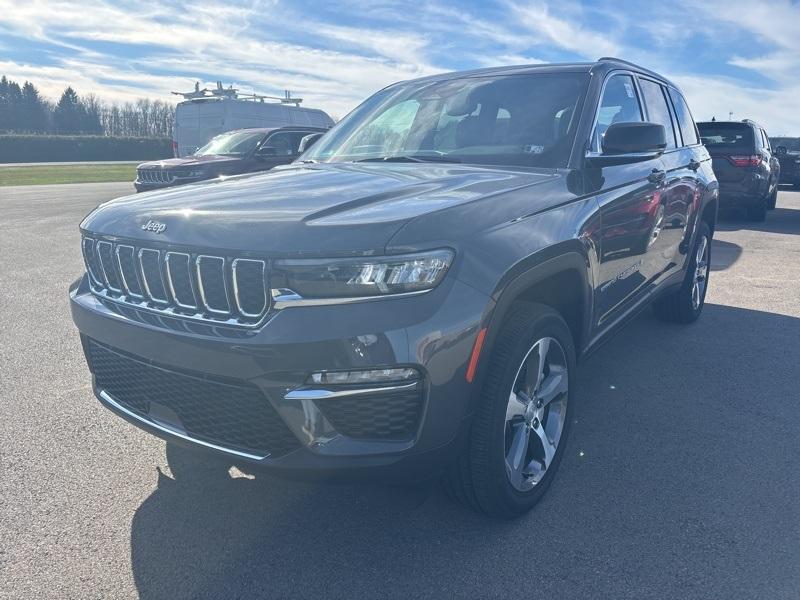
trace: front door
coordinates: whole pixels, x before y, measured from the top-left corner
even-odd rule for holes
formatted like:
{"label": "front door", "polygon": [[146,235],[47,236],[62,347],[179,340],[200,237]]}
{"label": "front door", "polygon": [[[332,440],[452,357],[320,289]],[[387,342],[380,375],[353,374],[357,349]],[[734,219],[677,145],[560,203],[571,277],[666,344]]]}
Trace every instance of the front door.
{"label": "front door", "polygon": [[[602,330],[620,316],[646,292],[652,276],[654,246],[660,236],[665,216],[664,180],[667,174],[660,157],[628,164],[609,166],[597,169],[592,178],[598,182],[599,191],[597,197],[600,207],[602,224],[601,228],[599,278],[596,288],[597,326]],[[612,74],[605,84],[594,132],[592,151],[600,152],[604,131],[613,123],[644,121],[644,115],[633,75],[626,73]]]}

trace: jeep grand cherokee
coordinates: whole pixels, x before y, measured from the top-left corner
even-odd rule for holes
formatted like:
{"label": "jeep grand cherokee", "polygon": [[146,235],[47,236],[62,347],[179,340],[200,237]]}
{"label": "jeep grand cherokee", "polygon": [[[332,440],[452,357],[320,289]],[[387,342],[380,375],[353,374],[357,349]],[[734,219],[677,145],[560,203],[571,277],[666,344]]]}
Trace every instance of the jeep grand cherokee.
{"label": "jeep grand cherokee", "polygon": [[664,320],[694,322],[703,308],[717,205],[717,184],[685,100],[676,86],[657,74],[615,58],[594,63],[499,68],[435,76],[392,85],[369,98],[292,165],[270,172],[114,200],[95,209],[80,226],[87,273],[71,287],[71,305],[100,402],[128,421],[163,438],[214,452],[237,464],[313,476],[351,475],[416,482],[441,475],[451,496],[489,515],[512,517],[529,509],[545,492],[564,453],[571,421],[576,361],[649,303]]}

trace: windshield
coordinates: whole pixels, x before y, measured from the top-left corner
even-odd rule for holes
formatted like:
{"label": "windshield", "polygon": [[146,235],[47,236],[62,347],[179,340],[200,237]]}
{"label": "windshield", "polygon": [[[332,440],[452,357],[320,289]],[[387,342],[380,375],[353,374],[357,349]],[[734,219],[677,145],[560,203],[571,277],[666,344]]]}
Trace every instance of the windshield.
{"label": "windshield", "polygon": [[702,142],[707,148],[722,147],[738,149],[750,151],[754,148],[754,142],[753,133],[751,127],[745,124],[735,123],[728,123],[706,122],[704,123],[698,123],[698,127]]}
{"label": "windshield", "polygon": [[222,155],[239,156],[244,155],[254,150],[260,141],[264,136],[264,132],[240,131],[219,135],[212,139],[209,143],[202,147],[194,153],[196,156],[215,155]]}
{"label": "windshield", "polygon": [[580,106],[588,81],[587,73],[542,73],[520,75],[485,77],[469,77],[432,82],[415,82],[392,86],[371,97],[349,115],[305,155],[304,159],[320,161],[378,161],[385,160],[455,162],[498,165],[548,167],[566,167],[571,149]]}

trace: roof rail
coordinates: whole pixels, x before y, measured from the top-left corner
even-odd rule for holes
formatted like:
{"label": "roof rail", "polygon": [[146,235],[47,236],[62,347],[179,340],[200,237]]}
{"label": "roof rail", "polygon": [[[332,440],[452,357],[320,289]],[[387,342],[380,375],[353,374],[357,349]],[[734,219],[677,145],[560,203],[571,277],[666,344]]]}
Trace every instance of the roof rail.
{"label": "roof rail", "polygon": [[630,61],[622,59],[615,57],[608,56],[604,56],[599,58],[597,62],[610,61],[625,64],[641,69],[644,68],[639,65]]}

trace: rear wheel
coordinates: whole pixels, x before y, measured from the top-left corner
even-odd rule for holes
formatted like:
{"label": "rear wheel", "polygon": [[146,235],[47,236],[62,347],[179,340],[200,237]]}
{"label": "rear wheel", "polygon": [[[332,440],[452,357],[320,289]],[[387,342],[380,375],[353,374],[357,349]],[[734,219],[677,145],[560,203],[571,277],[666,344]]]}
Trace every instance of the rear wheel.
{"label": "rear wheel", "polygon": [[701,222],[684,281],[678,290],[660,298],[653,305],[656,315],[663,320],[680,323],[690,323],[695,321],[702,311],[704,304],[707,287],[710,264],[711,238],[710,228],[705,222]]}
{"label": "rear wheel", "polygon": [[544,305],[526,303],[516,307],[504,324],[491,357],[481,397],[481,404],[473,420],[468,448],[445,476],[445,488],[452,497],[479,511],[495,517],[512,518],[525,513],[539,501],[550,484],[563,454],[570,423],[570,376],[575,366],[575,351],[569,328],[557,312]]}
{"label": "rear wheel", "polygon": [[777,198],[778,194],[778,187],[776,183],[775,188],[768,198],[767,205],[768,210],[774,210],[776,207]]}

